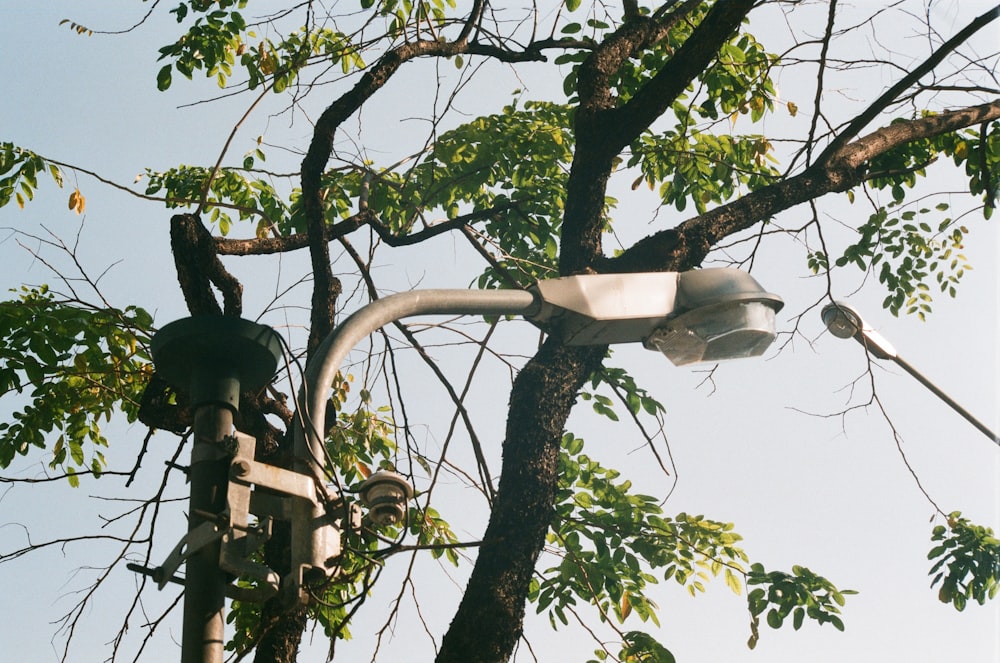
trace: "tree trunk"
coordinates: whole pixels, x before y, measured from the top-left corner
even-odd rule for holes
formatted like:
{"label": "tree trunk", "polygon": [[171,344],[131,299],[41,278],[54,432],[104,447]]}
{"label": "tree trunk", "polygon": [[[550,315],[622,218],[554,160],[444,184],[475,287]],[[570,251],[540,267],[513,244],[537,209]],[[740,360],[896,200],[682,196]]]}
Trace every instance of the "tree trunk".
{"label": "tree trunk", "polygon": [[509,660],[520,637],[526,597],[530,580],[552,518],[558,479],[559,448],[566,421],[579,389],[587,378],[598,368],[606,353],[606,347],[566,347],[550,337],[516,378],[512,392],[503,455],[502,473],[492,515],[468,586],[456,616],[443,641],[436,663],[500,663]]}

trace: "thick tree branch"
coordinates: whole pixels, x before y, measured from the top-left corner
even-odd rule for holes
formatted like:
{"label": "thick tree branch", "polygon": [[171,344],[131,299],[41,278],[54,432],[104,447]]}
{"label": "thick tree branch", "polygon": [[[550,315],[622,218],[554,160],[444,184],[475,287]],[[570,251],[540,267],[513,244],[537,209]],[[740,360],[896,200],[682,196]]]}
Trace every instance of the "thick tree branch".
{"label": "thick tree branch", "polygon": [[834,169],[842,167],[859,168],[874,157],[912,141],[937,136],[1000,118],[1000,98],[989,103],[912,120],[895,122],[849,144],[827,158]]}
{"label": "thick tree branch", "polygon": [[609,86],[613,75],[622,62],[663,38],[675,21],[691,12],[699,3],[686,2],[657,22],[650,19],[630,21],[600,45],[581,67],[578,89],[581,101],[576,116],[575,129],[577,146],[568,180],[560,259],[560,272],[565,275],[591,270],[602,255],[603,216],[607,184],[615,157],[654,122],[710,63],[723,43],[729,39],[753,4],[753,0],[733,0],[715,4],[692,34],[656,75],[623,106],[617,109]]}
{"label": "thick tree branch", "polygon": [[[618,153],[634,140],[668,109],[681,93],[706,69],[717,55],[720,47],[731,38],[754,5],[754,0],[729,0],[716,3],[691,35],[656,75],[646,84],[623,106],[615,111],[610,118]],[[664,25],[668,29],[673,26],[677,14],[684,15],[694,8],[686,3],[669,15]]]}
{"label": "thick tree branch", "polygon": [[322,177],[332,152],[334,137],[339,126],[359,109],[363,103],[383,87],[404,62],[423,56],[452,56],[466,52],[468,43],[463,39],[452,42],[444,42],[420,40],[406,43],[386,53],[365,73],[354,87],[339,98],[323,112],[316,123],[311,143],[302,164],[302,201],[310,239],[309,246],[314,281],[310,334],[307,349],[311,352],[332,329],[336,300],[341,290],[340,282],[332,273],[328,244],[325,238],[325,217],[322,196]]}
{"label": "thick tree branch", "polygon": [[[325,241],[329,242],[337,240],[364,226],[372,228],[384,243],[393,247],[409,246],[420,243],[438,235],[455,230],[459,230],[477,221],[493,218],[516,207],[512,202],[458,216],[452,219],[435,224],[417,232],[403,235],[396,234],[378,220],[374,211],[366,209],[335,224],[325,226],[323,230]],[[291,251],[307,247],[310,243],[308,234],[303,233],[283,236],[248,239],[237,239],[218,237],[214,239],[217,253],[221,255],[264,255]]]}
{"label": "thick tree branch", "polygon": [[800,174],[757,190],[735,201],[683,222],[676,228],[658,232],[639,241],[623,253],[600,266],[602,271],[623,272],[690,269],[699,265],[710,249],[723,238],[752,226],[796,205],[832,192],[844,191],[860,184],[867,178],[866,166],[871,159],[911,141],[940,135],[1000,118],[1000,99],[987,104],[914,120],[895,122],[845,146]]}
{"label": "thick tree branch", "polygon": [[[223,314],[238,317],[242,311],[242,285],[224,267],[216,254],[214,241],[210,233],[195,215],[181,214],[171,218],[171,246],[179,282],[191,315],[212,314]],[[223,295],[224,308],[220,308],[211,288],[213,284]]]}
{"label": "thick tree branch", "polygon": [[944,58],[970,39],[974,34],[1000,16],[1000,4],[978,17],[956,35],[943,44],[928,58],[887,90],[867,108],[853,119],[822,152],[818,161],[823,162],[839,152],[890,105],[895,102],[902,93],[918,83],[921,78],[933,70]]}

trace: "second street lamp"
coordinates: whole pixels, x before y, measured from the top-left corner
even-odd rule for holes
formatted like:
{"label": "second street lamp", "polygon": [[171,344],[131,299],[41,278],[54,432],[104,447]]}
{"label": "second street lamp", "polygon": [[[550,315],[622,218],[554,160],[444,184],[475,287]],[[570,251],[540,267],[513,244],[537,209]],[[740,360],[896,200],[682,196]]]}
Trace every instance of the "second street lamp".
{"label": "second street lamp", "polygon": [[1000,439],[994,432],[909,363],[902,358],[888,341],[868,325],[857,311],[845,302],[839,301],[826,305],[821,312],[823,321],[829,331],[838,338],[854,338],[868,350],[876,358],[893,361],[922,384],[996,444],[1000,445]]}

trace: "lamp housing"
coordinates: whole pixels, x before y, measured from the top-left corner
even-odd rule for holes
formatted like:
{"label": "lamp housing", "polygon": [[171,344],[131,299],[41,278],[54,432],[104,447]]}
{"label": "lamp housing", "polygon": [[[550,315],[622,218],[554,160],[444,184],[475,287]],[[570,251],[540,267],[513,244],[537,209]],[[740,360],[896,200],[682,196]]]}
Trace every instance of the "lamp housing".
{"label": "lamp housing", "polygon": [[763,353],[776,336],[774,314],[784,306],[781,297],[766,292],[748,273],[734,268],[710,268],[686,272],[580,275],[540,281],[533,286],[541,301],[539,312],[529,317],[533,322],[572,345],[589,345],[641,342],[649,349],[660,351],[676,365],[757,356]]}

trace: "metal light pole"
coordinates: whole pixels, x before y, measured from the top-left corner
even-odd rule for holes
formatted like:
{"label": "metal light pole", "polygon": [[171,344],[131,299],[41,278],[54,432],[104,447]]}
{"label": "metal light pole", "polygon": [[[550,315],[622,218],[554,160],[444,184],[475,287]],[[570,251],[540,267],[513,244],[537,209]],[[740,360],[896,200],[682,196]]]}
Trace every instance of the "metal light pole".
{"label": "metal light pole", "polygon": [[866,348],[876,358],[893,361],[922,384],[996,444],[1000,445],[1000,437],[909,363],[901,357],[890,343],[867,324],[856,310],[844,302],[839,301],[826,305],[821,312],[823,322],[831,333],[838,338],[854,338]]}
{"label": "metal light pole", "polygon": [[[224,608],[226,596],[260,602],[280,593],[287,604],[308,602],[310,586],[331,576],[339,570],[343,532],[361,528],[361,509],[329,489],[325,472],[326,405],[336,373],[350,349],[385,324],[415,315],[520,315],[571,345],[602,345],[636,342],[663,353],[676,365],[761,355],[775,338],[774,317],[783,304],[779,297],[765,292],[753,278],[740,270],[724,268],[678,273],[583,275],[540,281],[528,290],[430,290],[405,292],[374,301],[347,318],[317,348],[305,372],[294,429],[294,468],[287,470],[259,462],[254,457],[255,439],[232,428],[241,392],[263,387],[272,377],[282,356],[280,339],[270,328],[240,319],[211,316],[187,318],[167,325],[152,338],[152,353],[158,374],[178,390],[188,391],[195,414],[191,463],[189,528],[162,565],[153,569],[130,563],[129,569],[152,576],[161,589],[171,580],[185,585],[182,663],[222,663],[224,639]],[[413,491],[400,474],[379,471],[361,486],[361,501],[373,522],[390,523],[400,520]],[[291,572],[284,579],[254,559],[254,553],[270,536],[274,520],[291,521]],[[237,576],[250,580],[250,586],[235,587],[230,581]],[[173,573],[186,564],[184,580]]]}
{"label": "metal light pole", "polygon": [[175,388],[189,393],[194,413],[192,454],[188,478],[190,483],[189,528],[184,546],[191,549],[186,562],[182,649],[182,663],[222,663],[224,639],[224,605],[228,578],[220,566],[221,536],[217,536],[216,524],[222,520],[227,509],[228,476],[232,454],[225,447],[233,432],[233,416],[238,412],[240,391],[260,388],[271,379],[282,355],[279,337],[270,328],[237,318],[205,316],[183,319],[167,325],[152,338],[151,349],[157,372]]}

